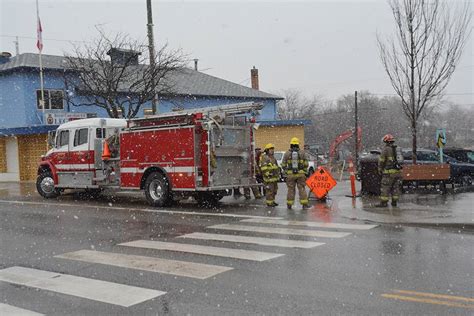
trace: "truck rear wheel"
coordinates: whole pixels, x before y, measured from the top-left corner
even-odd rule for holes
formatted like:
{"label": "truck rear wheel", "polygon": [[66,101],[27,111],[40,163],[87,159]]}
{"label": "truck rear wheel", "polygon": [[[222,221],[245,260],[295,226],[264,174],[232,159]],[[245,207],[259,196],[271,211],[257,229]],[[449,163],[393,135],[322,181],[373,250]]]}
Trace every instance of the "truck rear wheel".
{"label": "truck rear wheel", "polygon": [[50,171],[43,171],[38,175],[36,183],[36,187],[38,192],[42,197],[47,198],[53,198],[57,197],[60,193],[59,194],[59,190],[54,187],[54,180]]}
{"label": "truck rear wheel", "polygon": [[161,207],[167,205],[169,202],[171,197],[169,183],[165,176],[158,172],[153,172],[149,174],[145,182],[145,194],[146,198],[150,205],[155,206]]}

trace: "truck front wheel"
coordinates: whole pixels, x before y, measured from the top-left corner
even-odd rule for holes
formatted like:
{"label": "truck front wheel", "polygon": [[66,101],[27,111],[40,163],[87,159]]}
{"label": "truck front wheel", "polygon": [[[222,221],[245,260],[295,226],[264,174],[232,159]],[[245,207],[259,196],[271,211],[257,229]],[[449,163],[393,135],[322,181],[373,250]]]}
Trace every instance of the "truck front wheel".
{"label": "truck front wheel", "polygon": [[171,196],[170,191],[169,183],[165,176],[158,172],[153,172],[146,177],[145,186],[145,194],[146,198],[150,205],[155,206],[161,207],[166,205],[169,201]]}
{"label": "truck front wheel", "polygon": [[59,190],[54,187],[54,180],[50,171],[43,171],[38,175],[36,183],[36,187],[38,192],[42,197],[47,198],[54,198],[58,196],[59,194]]}

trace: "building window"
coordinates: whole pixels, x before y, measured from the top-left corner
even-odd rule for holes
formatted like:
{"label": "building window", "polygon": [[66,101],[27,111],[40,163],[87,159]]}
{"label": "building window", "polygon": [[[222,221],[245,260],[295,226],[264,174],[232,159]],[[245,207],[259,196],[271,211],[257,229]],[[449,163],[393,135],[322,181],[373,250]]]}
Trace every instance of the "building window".
{"label": "building window", "polygon": [[[55,109],[63,109],[64,107],[64,92],[61,90],[44,90],[44,94],[45,108],[46,110]],[[41,90],[36,90],[37,102],[37,106],[39,110],[42,110],[42,107],[40,103],[41,97]]]}
{"label": "building window", "polygon": [[84,128],[75,131],[74,140],[74,147],[79,146],[83,144],[86,144],[88,140],[88,128]]}

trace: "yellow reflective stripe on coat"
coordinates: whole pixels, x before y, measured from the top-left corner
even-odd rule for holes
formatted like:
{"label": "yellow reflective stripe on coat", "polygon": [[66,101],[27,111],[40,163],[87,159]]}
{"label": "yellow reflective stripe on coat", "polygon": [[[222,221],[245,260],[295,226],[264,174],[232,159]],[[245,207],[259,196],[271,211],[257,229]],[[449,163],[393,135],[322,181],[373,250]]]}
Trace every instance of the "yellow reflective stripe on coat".
{"label": "yellow reflective stripe on coat", "polygon": [[264,171],[267,170],[274,170],[278,169],[278,166],[271,164],[267,164],[260,167],[260,169]]}
{"label": "yellow reflective stripe on coat", "polygon": [[264,183],[270,183],[277,182],[278,180],[278,178],[272,177],[270,178],[264,177]]}
{"label": "yellow reflective stripe on coat", "polygon": [[294,173],[293,170],[289,169],[291,170],[287,170],[286,172],[288,175],[299,174],[306,174],[306,170],[301,170],[303,169],[298,170],[297,173]]}
{"label": "yellow reflective stripe on coat", "polygon": [[401,171],[397,169],[387,169],[389,170],[385,169],[387,170],[383,170],[383,174],[392,174],[401,173]]}

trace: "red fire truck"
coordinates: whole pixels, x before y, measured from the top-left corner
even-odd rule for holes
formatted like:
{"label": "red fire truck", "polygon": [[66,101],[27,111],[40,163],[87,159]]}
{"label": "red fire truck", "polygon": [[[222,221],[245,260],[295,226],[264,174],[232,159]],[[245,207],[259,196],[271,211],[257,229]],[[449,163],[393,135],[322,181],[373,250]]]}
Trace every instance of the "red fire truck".
{"label": "red fire truck", "polygon": [[84,189],[92,193],[98,193],[104,189],[144,190],[147,201],[154,206],[164,206],[176,200],[193,197],[202,203],[212,203],[231,193],[233,188],[256,186],[253,132],[256,127],[255,119],[263,105],[255,103],[240,103],[231,105],[212,107],[176,112],[129,120],[104,118],[83,119],[66,123],[59,126],[54,136],[50,138],[50,144],[53,148],[42,158],[39,166],[36,186],[39,194],[46,198],[55,198],[65,189]]}

